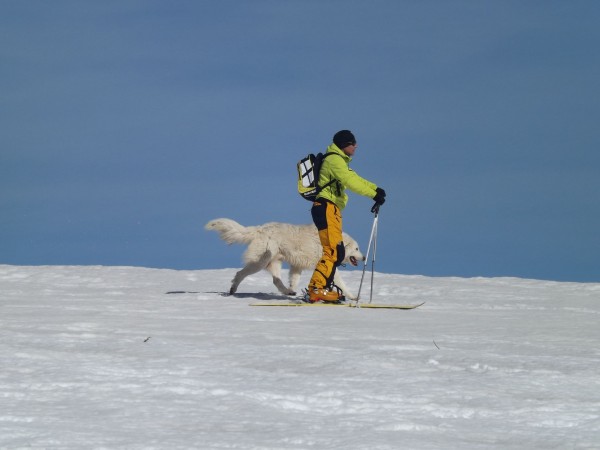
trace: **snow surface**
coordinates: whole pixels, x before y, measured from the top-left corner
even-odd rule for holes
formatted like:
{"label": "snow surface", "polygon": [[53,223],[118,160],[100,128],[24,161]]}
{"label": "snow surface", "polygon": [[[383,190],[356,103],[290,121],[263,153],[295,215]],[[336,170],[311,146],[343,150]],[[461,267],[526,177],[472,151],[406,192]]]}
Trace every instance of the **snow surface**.
{"label": "snow surface", "polygon": [[[374,301],[386,303],[427,303],[411,311],[338,308],[290,308],[248,307],[253,300],[281,299],[266,272],[245,279],[237,296],[223,297],[236,270],[177,271],[126,267],[36,267],[0,266],[0,448],[89,449],[97,448],[172,449],[600,449],[600,284],[564,283],[508,278],[485,279],[433,278],[375,273]],[[346,282],[357,288],[361,271],[345,271]],[[165,294],[172,290],[195,291],[183,294]]]}

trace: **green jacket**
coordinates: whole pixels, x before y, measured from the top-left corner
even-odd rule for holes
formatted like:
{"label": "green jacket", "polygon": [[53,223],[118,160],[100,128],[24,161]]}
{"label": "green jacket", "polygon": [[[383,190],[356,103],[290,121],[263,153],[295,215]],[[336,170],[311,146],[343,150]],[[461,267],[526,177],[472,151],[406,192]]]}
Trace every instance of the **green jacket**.
{"label": "green jacket", "polygon": [[338,181],[326,187],[317,196],[331,201],[338,206],[340,210],[344,209],[347,203],[348,197],[345,191],[347,188],[358,194],[372,198],[376,195],[376,191],[377,185],[361,177],[348,166],[352,159],[334,144],[332,143],[328,148],[326,153],[333,153],[340,156],[331,155],[324,159],[323,163],[320,170],[319,186],[323,186],[333,179]]}

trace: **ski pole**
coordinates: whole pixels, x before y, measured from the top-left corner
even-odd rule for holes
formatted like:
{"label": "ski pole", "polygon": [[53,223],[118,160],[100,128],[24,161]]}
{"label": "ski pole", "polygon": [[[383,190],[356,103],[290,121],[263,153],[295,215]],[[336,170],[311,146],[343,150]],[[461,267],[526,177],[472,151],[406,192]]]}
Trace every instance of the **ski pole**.
{"label": "ski pole", "polygon": [[371,277],[370,292],[370,296],[369,303],[373,302],[372,301],[373,293],[374,275],[375,261],[377,245],[378,225],[378,223],[375,227],[375,229],[373,239],[373,249],[371,267]]}
{"label": "ski pole", "polygon": [[375,215],[372,227],[369,241],[365,257],[363,264],[363,269],[358,292],[356,299],[356,303],[360,300],[360,296],[364,279],[366,268],[367,263],[369,256],[370,249],[373,241],[373,238],[377,228],[378,216],[378,207],[377,210],[373,211]]}

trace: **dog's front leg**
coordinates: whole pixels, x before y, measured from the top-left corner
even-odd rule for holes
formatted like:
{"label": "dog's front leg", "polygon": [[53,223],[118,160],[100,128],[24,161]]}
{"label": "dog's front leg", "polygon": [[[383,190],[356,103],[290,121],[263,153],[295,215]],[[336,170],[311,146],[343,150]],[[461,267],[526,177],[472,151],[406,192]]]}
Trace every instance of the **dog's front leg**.
{"label": "dog's front leg", "polygon": [[340,274],[339,276],[339,271],[336,270],[334,277],[334,284],[339,287],[346,298],[350,300],[356,300],[356,298],[348,288],[341,278]]}

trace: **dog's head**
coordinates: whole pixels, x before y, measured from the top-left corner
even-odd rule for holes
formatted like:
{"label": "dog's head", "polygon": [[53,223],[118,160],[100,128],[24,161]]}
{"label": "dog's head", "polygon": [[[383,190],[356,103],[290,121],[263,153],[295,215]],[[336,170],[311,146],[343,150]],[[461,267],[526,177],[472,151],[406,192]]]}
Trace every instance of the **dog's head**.
{"label": "dog's head", "polygon": [[348,262],[354,266],[358,266],[358,261],[364,261],[365,257],[360,250],[358,243],[350,236],[346,233],[343,233],[343,238],[345,250],[345,257],[342,263],[348,263]]}

